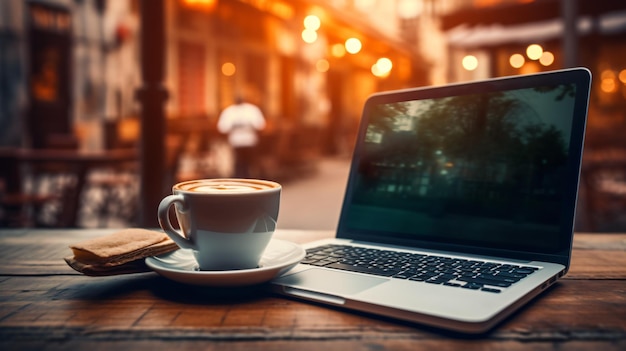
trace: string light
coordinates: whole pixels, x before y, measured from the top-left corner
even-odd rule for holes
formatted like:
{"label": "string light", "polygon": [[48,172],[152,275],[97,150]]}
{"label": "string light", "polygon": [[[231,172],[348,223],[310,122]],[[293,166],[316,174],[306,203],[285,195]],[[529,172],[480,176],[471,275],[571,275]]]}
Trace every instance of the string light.
{"label": "string light", "polygon": [[539,60],[541,57],[543,53],[543,49],[540,45],[536,44],[532,44],[527,47],[526,51],[527,57],[531,59],[532,60]]}
{"label": "string light", "polygon": [[318,36],[316,31],[314,30],[308,29],[304,29],[302,32],[301,36],[304,42],[309,43],[309,44],[314,42],[316,41]]}
{"label": "string light", "polygon": [[467,55],[463,58],[462,63],[462,65],[466,70],[471,71],[475,70],[478,66],[478,60],[475,56],[471,55]]}
{"label": "string light", "polygon": [[316,31],[320,28],[321,24],[320,18],[314,15],[309,15],[307,16],[306,16],[303,22],[305,28],[311,30]]}
{"label": "string light", "polygon": [[520,68],[524,65],[525,61],[525,57],[520,54],[517,53],[510,56],[509,61],[510,65],[515,68]]}
{"label": "string light", "polygon": [[233,76],[236,72],[236,67],[233,63],[229,62],[227,62],[223,64],[221,68],[222,74],[224,74],[226,76]]}
{"label": "string light", "polygon": [[549,66],[555,61],[554,54],[548,51],[544,51],[542,54],[542,55],[539,60],[540,63],[544,66]]}
{"label": "string light", "polygon": [[346,51],[351,54],[355,54],[359,52],[362,48],[362,44],[360,40],[356,38],[350,38],[346,40],[345,45]]}

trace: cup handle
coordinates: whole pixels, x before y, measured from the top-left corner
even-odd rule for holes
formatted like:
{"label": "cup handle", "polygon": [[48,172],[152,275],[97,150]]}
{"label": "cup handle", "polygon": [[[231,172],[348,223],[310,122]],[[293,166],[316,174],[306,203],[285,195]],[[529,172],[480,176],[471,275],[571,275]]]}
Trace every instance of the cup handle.
{"label": "cup handle", "polygon": [[193,242],[187,238],[180,232],[173,227],[170,221],[169,214],[169,210],[171,206],[177,203],[181,205],[184,210],[187,207],[184,201],[184,197],[181,195],[169,195],[161,200],[158,209],[158,218],[159,224],[166,234],[181,248],[192,249],[194,248]]}

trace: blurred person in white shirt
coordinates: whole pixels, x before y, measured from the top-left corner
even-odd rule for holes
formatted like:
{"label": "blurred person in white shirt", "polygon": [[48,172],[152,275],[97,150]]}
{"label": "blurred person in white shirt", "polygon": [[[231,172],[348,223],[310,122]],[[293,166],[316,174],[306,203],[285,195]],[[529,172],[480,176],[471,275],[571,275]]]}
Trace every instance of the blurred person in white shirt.
{"label": "blurred person in white shirt", "polygon": [[250,168],[254,165],[256,156],[256,151],[259,140],[259,132],[265,128],[266,124],[265,119],[260,109],[256,106],[245,101],[241,96],[236,96],[234,104],[224,109],[220,115],[217,126],[219,132],[228,134],[228,141],[234,151],[235,156],[234,173],[234,177],[239,178],[250,178]]}

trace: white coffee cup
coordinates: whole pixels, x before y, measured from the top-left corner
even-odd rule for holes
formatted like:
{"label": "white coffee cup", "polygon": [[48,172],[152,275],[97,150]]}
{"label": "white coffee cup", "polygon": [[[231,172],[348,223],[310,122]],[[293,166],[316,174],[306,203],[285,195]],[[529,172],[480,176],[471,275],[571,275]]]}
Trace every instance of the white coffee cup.
{"label": "white coffee cup", "polygon": [[[181,182],[172,187],[173,194],[166,197],[161,201],[158,210],[159,223],[164,232],[182,248],[192,249],[200,270],[224,270],[249,269],[257,267],[261,257],[275,230],[279,210],[280,196],[282,188],[280,184],[271,181],[252,179],[223,178],[225,179],[204,179]],[[169,208],[175,205],[177,219],[181,230],[175,229],[170,221]]]}

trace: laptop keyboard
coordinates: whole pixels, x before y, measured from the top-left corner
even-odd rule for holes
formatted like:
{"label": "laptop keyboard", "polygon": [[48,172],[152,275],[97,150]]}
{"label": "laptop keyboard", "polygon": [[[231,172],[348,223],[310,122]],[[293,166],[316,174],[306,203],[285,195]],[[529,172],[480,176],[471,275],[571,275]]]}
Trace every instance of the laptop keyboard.
{"label": "laptop keyboard", "polygon": [[515,265],[468,259],[463,259],[432,255],[401,252],[342,245],[326,245],[306,250],[307,254],[301,263],[315,266],[409,280],[488,292],[497,293],[535,272],[539,268],[530,266]]}

